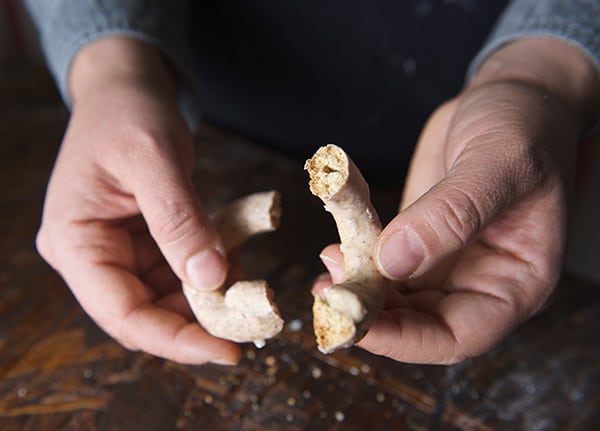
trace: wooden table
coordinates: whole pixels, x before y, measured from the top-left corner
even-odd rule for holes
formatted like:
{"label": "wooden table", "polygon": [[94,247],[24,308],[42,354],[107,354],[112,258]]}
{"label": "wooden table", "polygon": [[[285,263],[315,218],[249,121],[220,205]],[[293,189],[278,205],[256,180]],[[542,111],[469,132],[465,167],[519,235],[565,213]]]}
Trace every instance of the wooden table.
{"label": "wooden table", "polygon": [[[316,350],[311,328],[311,280],[323,270],[316,256],[322,246],[336,239],[333,223],[307,188],[301,161],[291,160],[214,127],[205,127],[198,138],[199,152],[198,165],[204,185],[199,191],[208,205],[216,205],[243,194],[276,186],[283,194],[284,223],[278,232],[250,241],[242,256],[246,267],[269,280],[288,324],[282,334],[261,350],[245,345],[243,359],[238,366],[186,366],[127,351],[101,332],[82,311],[63,282],[36,254],[34,242],[46,181],[68,117],[46,74],[27,68],[1,68],[0,87],[0,223],[2,233],[0,247],[0,430],[11,430],[341,430],[593,430],[600,426],[600,348],[600,286],[565,273],[552,304],[487,355],[450,367],[405,365],[352,348],[326,357]],[[393,214],[397,193],[376,190],[375,202],[387,218]]]}

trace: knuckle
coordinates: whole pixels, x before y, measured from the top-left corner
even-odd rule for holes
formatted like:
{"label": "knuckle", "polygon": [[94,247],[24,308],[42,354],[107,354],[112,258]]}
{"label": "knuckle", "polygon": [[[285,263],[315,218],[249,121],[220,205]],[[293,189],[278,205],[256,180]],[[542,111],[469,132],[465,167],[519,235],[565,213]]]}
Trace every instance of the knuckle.
{"label": "knuckle", "polygon": [[130,322],[131,316],[136,314],[134,310],[124,317],[116,324],[111,325],[107,325],[106,332],[110,335],[120,344],[126,349],[132,352],[136,352],[141,350],[140,349],[135,341],[132,339],[135,338],[132,332]]}
{"label": "knuckle", "polygon": [[162,206],[154,216],[153,218],[155,221],[154,226],[150,226],[154,238],[160,243],[168,245],[186,238],[195,231],[196,220],[194,214],[188,209],[188,205],[180,205],[175,203],[171,203]]}
{"label": "knuckle", "polygon": [[45,230],[42,226],[36,235],[35,242],[36,248],[39,254],[47,261],[49,261],[51,253],[47,235]]}
{"label": "knuckle", "polygon": [[460,189],[455,189],[447,194],[436,202],[434,206],[435,216],[441,222],[440,226],[443,226],[447,233],[438,232],[439,236],[445,240],[447,240],[448,233],[459,245],[464,245],[480,231],[483,225],[483,217],[478,204],[470,194]]}
{"label": "knuckle", "polygon": [[555,283],[549,279],[533,279],[528,286],[519,285],[514,290],[507,301],[511,305],[511,309],[506,311],[511,313],[515,318],[517,324],[537,314],[550,303],[553,295]]}
{"label": "knuckle", "polygon": [[141,350],[140,349],[130,342],[128,339],[115,337],[115,339],[122,347],[131,352],[138,352]]}
{"label": "knuckle", "polygon": [[173,334],[171,338],[173,341],[168,345],[163,345],[163,350],[161,353],[161,357],[171,359],[180,362],[186,362],[186,347],[188,343],[187,337],[191,327],[190,323],[186,321],[182,321],[179,325],[173,329]]}
{"label": "knuckle", "polygon": [[42,227],[37,233],[35,239],[35,243],[36,249],[41,257],[56,271],[59,273],[61,272],[58,267],[57,259],[55,258],[51,243],[47,233],[46,229]]}

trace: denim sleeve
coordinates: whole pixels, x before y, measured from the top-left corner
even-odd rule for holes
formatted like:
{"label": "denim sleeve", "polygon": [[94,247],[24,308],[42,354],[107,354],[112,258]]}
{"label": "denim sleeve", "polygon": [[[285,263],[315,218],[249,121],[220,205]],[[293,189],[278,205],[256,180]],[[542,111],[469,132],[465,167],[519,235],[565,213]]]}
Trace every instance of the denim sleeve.
{"label": "denim sleeve", "polygon": [[488,56],[506,43],[525,37],[554,37],[570,43],[578,47],[592,59],[600,70],[600,0],[513,0],[507,7],[500,18],[487,41],[471,63],[466,77],[471,78]]}
{"label": "denim sleeve", "polygon": [[69,69],[76,53],[87,44],[97,39],[107,36],[124,36],[134,38],[151,44],[161,51],[174,68],[177,74],[178,97],[181,109],[189,125],[194,126],[197,121],[197,89],[195,83],[195,75],[192,71],[192,63],[185,36],[187,2],[162,0],[149,1],[145,0],[24,0],[29,12],[39,32],[42,48],[50,71],[67,106],[71,105],[68,84]]}

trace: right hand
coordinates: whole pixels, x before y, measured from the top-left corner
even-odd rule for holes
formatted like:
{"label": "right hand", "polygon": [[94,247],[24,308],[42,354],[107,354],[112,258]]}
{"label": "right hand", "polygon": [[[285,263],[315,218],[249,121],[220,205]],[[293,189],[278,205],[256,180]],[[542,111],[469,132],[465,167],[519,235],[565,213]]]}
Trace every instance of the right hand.
{"label": "right hand", "polygon": [[210,336],[196,322],[181,290],[182,280],[199,289],[216,289],[226,278],[227,264],[222,243],[195,193],[191,179],[194,159],[192,136],[177,107],[170,72],[160,55],[149,46],[127,38],[105,38],[91,43],[77,54],[71,70],[70,83],[73,108],[67,131],[49,182],[37,244],[40,254],[62,276],[85,311],[109,334],[126,347],[183,363],[197,364],[211,362],[232,364],[239,360],[240,348],[236,344]]}

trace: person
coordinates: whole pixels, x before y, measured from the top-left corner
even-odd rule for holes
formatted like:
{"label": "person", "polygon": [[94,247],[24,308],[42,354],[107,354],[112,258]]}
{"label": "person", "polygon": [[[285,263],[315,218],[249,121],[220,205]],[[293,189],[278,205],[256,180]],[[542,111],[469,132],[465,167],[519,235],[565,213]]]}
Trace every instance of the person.
{"label": "person", "polygon": [[[566,241],[566,223],[579,143],[596,125],[600,103],[600,1],[522,0],[507,2],[446,1],[317,3],[305,2],[192,2],[193,14],[180,2],[27,0],[27,5],[38,27],[48,62],[71,116],[49,183],[36,244],[41,255],[64,279],[86,312],[109,334],[126,347],[184,363],[237,363],[241,347],[207,334],[193,319],[180,291],[180,279],[199,289],[215,289],[223,283],[228,264],[221,242],[192,188],[193,132],[200,110],[209,118],[268,142],[286,142],[290,154],[310,155],[313,148],[331,140],[349,150],[360,166],[379,167],[404,188],[400,210],[380,234],[374,256],[381,273],[397,282],[380,317],[359,345],[371,352],[405,362],[449,364],[484,353],[543,307],[558,282]],[[317,280],[315,291],[342,277],[340,248],[331,244],[321,254],[329,276]],[[471,61],[465,84],[456,85],[456,72],[465,73],[467,56]],[[480,37],[498,18],[497,24],[485,44]]]}

